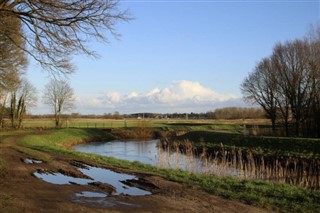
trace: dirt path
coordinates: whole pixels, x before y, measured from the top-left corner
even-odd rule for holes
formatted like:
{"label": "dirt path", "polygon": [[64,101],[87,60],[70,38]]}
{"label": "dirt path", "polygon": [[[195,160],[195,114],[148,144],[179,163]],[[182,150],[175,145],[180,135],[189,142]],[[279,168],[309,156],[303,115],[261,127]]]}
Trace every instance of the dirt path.
{"label": "dirt path", "polygon": [[[71,184],[65,185],[60,185],[48,183],[40,179],[36,178],[33,174],[37,170],[54,172],[61,171],[72,174],[75,176],[82,176],[74,166],[74,160],[66,157],[46,153],[52,160],[38,164],[28,164],[23,161],[31,157],[16,150],[13,146],[17,146],[14,139],[8,144],[0,143],[0,158],[6,162],[8,172],[5,177],[0,177],[0,212],[161,212],[165,213],[170,212],[222,212],[226,213],[231,212],[266,212],[266,211],[252,206],[246,205],[236,201],[232,201],[208,194],[204,192],[188,188],[180,184],[165,180],[161,177],[139,174],[139,177],[144,179],[144,183],[141,187],[152,192],[152,195],[142,196],[110,195],[103,198],[79,198],[75,194],[85,191],[97,191],[101,192],[101,188],[97,188],[96,186]],[[102,166],[89,162],[84,162],[98,166]]]}

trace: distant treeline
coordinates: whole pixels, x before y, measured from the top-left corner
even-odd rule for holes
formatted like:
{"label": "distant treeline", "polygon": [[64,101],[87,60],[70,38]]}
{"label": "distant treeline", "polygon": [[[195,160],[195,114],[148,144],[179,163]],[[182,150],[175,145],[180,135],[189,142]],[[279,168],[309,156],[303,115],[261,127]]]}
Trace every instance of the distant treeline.
{"label": "distant treeline", "polygon": [[249,108],[231,107],[226,107],[228,108],[224,108],[216,109],[215,111],[207,113],[209,118],[216,119],[255,119],[266,118],[266,115],[263,109],[261,108]]}
{"label": "distant treeline", "polygon": [[[102,115],[90,114],[85,115],[78,113],[74,113],[67,115],[63,115],[63,117],[95,119],[151,119],[149,118],[158,119],[231,119],[262,119],[267,117],[263,109],[259,108],[252,108],[230,107],[220,108],[204,113],[155,113],[141,113],[125,114],[121,114],[117,111],[113,113],[106,113]],[[54,115],[48,114],[44,115],[29,115],[28,118],[39,118],[37,119],[46,118],[54,118]]]}

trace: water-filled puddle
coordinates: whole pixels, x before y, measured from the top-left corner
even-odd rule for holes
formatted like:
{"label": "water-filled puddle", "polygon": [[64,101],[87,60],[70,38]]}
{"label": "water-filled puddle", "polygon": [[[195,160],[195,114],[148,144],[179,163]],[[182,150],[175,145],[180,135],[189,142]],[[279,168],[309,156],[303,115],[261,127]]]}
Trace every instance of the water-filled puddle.
{"label": "water-filled puddle", "polygon": [[40,164],[44,162],[40,160],[31,159],[27,158],[23,160],[24,163],[29,164]]}
{"label": "water-filled puddle", "polygon": [[84,192],[76,193],[75,195],[75,199],[74,197],[73,202],[78,203],[90,205],[98,208],[100,207],[101,208],[119,206],[138,207],[138,205],[133,204],[125,202],[118,201],[113,197],[108,197],[108,195],[104,193],[93,192],[87,191],[82,191]]}
{"label": "water-filled puddle", "polygon": [[76,197],[80,197],[95,198],[103,198],[108,196],[107,194],[95,192],[85,191],[78,193],[75,194]]}
{"label": "water-filled puddle", "polygon": [[50,183],[55,184],[61,185],[74,183],[76,184],[85,185],[92,181],[88,180],[90,179],[76,178],[69,176],[64,175],[60,173],[45,173],[35,172],[34,175],[38,178]]}
{"label": "water-filled puddle", "polygon": [[[125,181],[134,179],[138,179],[136,176],[119,173],[112,171],[107,169],[94,167],[86,165],[85,164],[85,168],[78,168],[78,170],[92,179],[77,178],[69,176],[59,173],[45,173],[35,172],[34,175],[38,178],[50,183],[55,184],[63,185],[64,184],[69,184],[74,183],[72,184],[86,185],[90,184],[91,185],[95,185],[92,183],[100,183],[110,185],[115,188],[115,195],[119,195],[121,194],[133,196],[139,196],[150,195],[151,192],[135,187],[130,186],[125,184]],[[83,197],[89,197],[84,195],[91,195],[87,192],[84,191]],[[93,195],[99,195],[97,194],[90,194]]]}
{"label": "water-filled puddle", "polygon": [[124,174],[115,172],[107,169],[88,166],[87,168],[79,168],[80,171],[84,174],[94,179],[95,182],[100,182],[109,184],[115,187],[116,191],[115,195],[124,194],[134,196],[138,196],[149,195],[152,194],[148,191],[140,189],[136,187],[131,187],[121,182],[127,181],[125,180],[137,179],[137,177],[132,175]]}

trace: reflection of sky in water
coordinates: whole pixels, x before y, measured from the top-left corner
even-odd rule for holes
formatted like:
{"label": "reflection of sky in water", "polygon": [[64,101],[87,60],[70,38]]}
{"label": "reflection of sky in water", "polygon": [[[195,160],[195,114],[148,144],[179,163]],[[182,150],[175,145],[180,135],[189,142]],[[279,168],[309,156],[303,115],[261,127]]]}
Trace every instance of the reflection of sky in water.
{"label": "reflection of sky in water", "polygon": [[39,164],[43,163],[43,161],[32,159],[30,159],[26,158],[25,160],[24,158],[24,163],[31,164]]}
{"label": "reflection of sky in water", "polygon": [[66,184],[70,184],[70,182],[77,183],[75,184],[85,185],[89,183],[87,182],[93,182],[93,181],[88,179],[76,178],[69,176],[64,175],[60,173],[53,173],[55,174],[47,173],[43,173],[35,172],[34,175],[39,178],[47,182],[54,184],[62,185]]}
{"label": "reflection of sky in water", "polygon": [[76,193],[73,201],[73,202],[78,203],[83,203],[92,206],[96,208],[102,208],[119,206],[138,207],[140,206],[126,202],[122,202],[117,200],[113,197],[108,197],[107,194],[95,192],[86,191],[82,191],[84,192]]}
{"label": "reflection of sky in water", "polygon": [[130,187],[120,182],[121,181],[136,179],[136,177],[132,175],[123,174],[119,173],[109,170],[101,168],[93,167],[89,167],[89,169],[79,169],[82,173],[93,178],[95,182],[100,182],[109,184],[115,187],[116,189],[116,195],[118,195],[122,193],[131,195],[135,196],[144,195],[150,195],[151,193],[147,191],[134,187]]}
{"label": "reflection of sky in water", "polygon": [[88,197],[95,198],[99,197],[100,198],[107,197],[107,194],[95,192],[86,191],[82,191],[84,192],[74,194],[78,197]]}
{"label": "reflection of sky in water", "polygon": [[[144,163],[167,168],[181,169],[197,173],[204,173],[210,171],[209,173],[221,175],[237,175],[238,171],[233,168],[221,168],[219,165],[210,163],[206,161],[201,161],[198,157],[185,155],[185,154],[172,151],[164,150],[156,146],[159,140],[151,140],[149,141],[122,141],[100,142],[94,142],[75,146],[74,150],[82,152],[97,154],[105,156],[113,157],[124,160],[133,161],[138,161]],[[221,173],[222,169],[224,174]]]}
{"label": "reflection of sky in water", "polygon": [[153,140],[149,141],[128,141],[124,142],[122,141],[100,142],[95,142],[87,144],[82,144],[74,147],[75,150],[82,152],[99,154],[100,155],[107,156],[130,161],[139,161],[143,163],[150,164],[154,164],[154,160],[157,155],[157,150],[156,145],[158,140]]}
{"label": "reflection of sky in water", "polygon": [[119,181],[124,181],[134,179],[136,179],[136,177],[132,175],[123,174],[112,171],[107,169],[88,166],[87,169],[78,168],[82,173],[92,178],[92,179],[75,178],[58,173],[50,174],[52,173],[43,173],[35,172],[34,175],[39,178],[49,183],[62,185],[65,184],[70,184],[71,182],[82,185],[86,185],[92,182],[99,182],[108,184],[113,186],[116,190],[116,195],[122,194],[127,194],[133,196],[151,195],[151,193],[147,191],[135,187],[131,187]]}

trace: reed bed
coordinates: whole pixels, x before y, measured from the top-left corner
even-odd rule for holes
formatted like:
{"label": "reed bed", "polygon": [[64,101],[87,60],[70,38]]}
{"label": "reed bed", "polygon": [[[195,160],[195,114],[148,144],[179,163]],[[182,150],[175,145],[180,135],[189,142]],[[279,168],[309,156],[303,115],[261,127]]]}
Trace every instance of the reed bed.
{"label": "reed bed", "polygon": [[241,179],[260,179],[300,186],[316,190],[320,190],[320,160],[301,159],[290,157],[281,157],[273,156],[255,155],[250,151],[246,151],[233,147],[230,149],[226,149],[222,143],[219,148],[208,150],[205,146],[200,150],[195,147],[192,142],[186,139],[182,141],[174,141],[167,139],[160,140],[158,145],[159,151],[158,162],[159,166],[181,169],[196,173],[204,173],[209,175],[230,176],[234,176]]}

